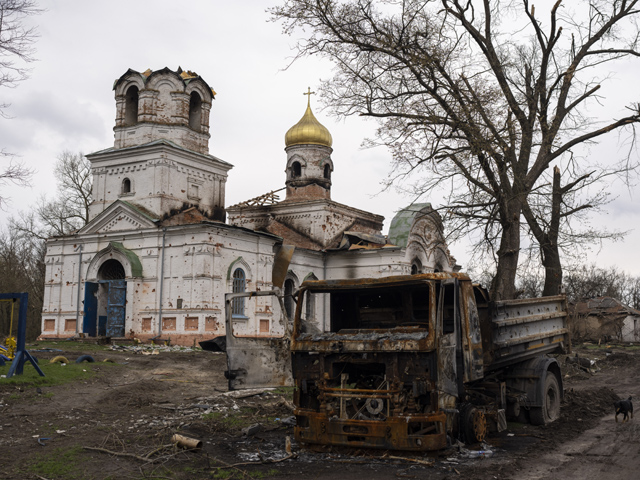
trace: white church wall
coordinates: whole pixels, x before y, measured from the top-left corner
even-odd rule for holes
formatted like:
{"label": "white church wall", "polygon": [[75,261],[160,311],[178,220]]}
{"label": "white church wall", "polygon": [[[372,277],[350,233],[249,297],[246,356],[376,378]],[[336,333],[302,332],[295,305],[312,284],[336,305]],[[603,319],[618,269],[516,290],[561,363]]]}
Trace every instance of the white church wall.
{"label": "white church wall", "polygon": [[92,165],[94,202],[90,205],[90,219],[94,218],[116,200],[132,202],[145,208],[158,218],[175,208],[179,208],[186,204],[199,206],[203,211],[213,214],[215,208],[224,206],[224,186],[230,165],[215,158],[177,149],[161,144],[156,144],[126,150],[98,152],[87,156]]}

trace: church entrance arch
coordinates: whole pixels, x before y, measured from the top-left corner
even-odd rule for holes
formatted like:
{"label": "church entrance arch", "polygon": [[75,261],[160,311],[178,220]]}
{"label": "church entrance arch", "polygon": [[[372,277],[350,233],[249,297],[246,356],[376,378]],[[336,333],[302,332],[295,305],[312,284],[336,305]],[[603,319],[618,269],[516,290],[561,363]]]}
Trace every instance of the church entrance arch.
{"label": "church entrance arch", "polygon": [[107,259],[98,269],[97,282],[85,282],[85,311],[83,331],[90,336],[124,337],[125,333],[126,292],[125,269],[119,261],[114,259]]}
{"label": "church entrance arch", "polygon": [[136,254],[119,243],[115,242],[110,242],[109,246],[96,254],[90,263],[85,284],[83,332],[89,336],[125,337],[126,308],[127,300],[127,285],[126,278],[142,276],[142,266]]}

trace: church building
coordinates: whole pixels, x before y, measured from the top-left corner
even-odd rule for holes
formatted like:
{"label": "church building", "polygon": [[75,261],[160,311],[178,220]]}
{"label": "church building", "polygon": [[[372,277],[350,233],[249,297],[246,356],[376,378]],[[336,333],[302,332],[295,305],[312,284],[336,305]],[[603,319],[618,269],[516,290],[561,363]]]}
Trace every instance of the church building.
{"label": "church building", "polygon": [[[45,288],[42,321],[42,338],[72,337],[77,335],[139,338],[143,341],[160,338],[185,345],[224,334],[224,293],[272,289],[271,272],[276,252],[284,244],[296,247],[284,285],[286,313],[292,315],[294,292],[304,280],[377,277],[458,269],[445,244],[440,216],[427,204],[415,204],[395,215],[387,236],[382,234],[384,217],[335,202],[331,197],[331,185],[335,176],[331,134],[313,115],[309,98],[304,116],[285,134],[285,186],[233,206],[225,206],[225,185],[232,164],[209,154],[209,117],[216,94],[206,81],[192,71],[165,69],[140,73],[130,69],[114,83],[116,114],[113,147],[87,155],[92,167],[93,187],[89,222],[77,232],[47,240]],[[249,302],[233,302],[234,334],[250,336],[276,336],[284,331],[282,311],[272,297],[264,296]],[[319,302],[305,306],[305,314],[321,328],[324,309],[329,307]]]}

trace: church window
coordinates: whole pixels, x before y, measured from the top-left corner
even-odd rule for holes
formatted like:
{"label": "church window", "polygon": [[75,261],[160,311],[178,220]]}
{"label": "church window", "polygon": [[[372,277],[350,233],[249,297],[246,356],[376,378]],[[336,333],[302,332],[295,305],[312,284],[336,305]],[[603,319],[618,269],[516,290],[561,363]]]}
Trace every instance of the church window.
{"label": "church window", "polygon": [[[233,274],[233,278],[232,293],[240,293],[246,291],[246,279],[245,272],[241,268],[237,268]],[[232,315],[237,316],[244,317],[245,315],[244,309],[245,305],[245,298],[235,298],[232,302]]]}
{"label": "church window", "polygon": [[202,101],[200,95],[195,91],[190,94],[189,115],[189,127],[194,130],[201,131],[202,105]]}
{"label": "church window", "polygon": [[416,258],[416,259],[413,260],[411,268],[411,274],[414,275],[422,273],[422,264],[420,260]]}
{"label": "church window", "polygon": [[114,259],[109,259],[101,265],[98,271],[98,278],[101,280],[110,280],[125,279],[125,272],[124,268],[120,262]]}
{"label": "church window", "polygon": [[137,124],[138,120],[138,109],[139,91],[136,86],[132,86],[126,91],[125,98],[125,126],[131,126]]}
{"label": "church window", "polygon": [[131,193],[131,180],[127,178],[125,178],[122,182],[122,194],[126,194]]}
{"label": "church window", "polygon": [[286,279],[284,285],[284,303],[286,312],[290,322],[293,318],[295,306],[295,302],[293,296],[295,284],[293,279]]}
{"label": "church window", "polygon": [[301,164],[297,161],[292,163],[291,168],[291,172],[292,178],[297,178],[301,176]]}
{"label": "church window", "polygon": [[325,164],[324,169],[324,178],[326,179],[330,179],[331,173],[331,168],[329,164]]}

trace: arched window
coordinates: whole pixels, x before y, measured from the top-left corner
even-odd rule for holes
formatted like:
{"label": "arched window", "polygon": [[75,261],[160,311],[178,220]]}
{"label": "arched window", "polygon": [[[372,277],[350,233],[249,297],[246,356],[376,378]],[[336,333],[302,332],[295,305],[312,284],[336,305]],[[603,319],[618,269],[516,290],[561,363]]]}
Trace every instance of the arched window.
{"label": "arched window", "polygon": [[[233,278],[232,293],[240,293],[246,291],[246,279],[245,272],[241,268],[237,268],[233,273]],[[235,298],[232,302],[232,315],[245,317],[244,309],[245,303],[243,298]]]}
{"label": "arched window", "polygon": [[122,180],[122,194],[132,193],[131,192],[131,183],[130,179],[126,178]]}
{"label": "arched window", "polygon": [[286,279],[284,285],[284,303],[286,312],[289,320],[292,321],[295,310],[295,302],[293,296],[295,284],[293,279]]}
{"label": "arched window", "polygon": [[301,176],[301,164],[296,161],[292,163],[291,168],[291,174],[292,178],[297,178]]}
{"label": "arched window", "polygon": [[125,272],[124,268],[121,263],[117,260],[113,259],[109,259],[102,264],[99,269],[97,275],[99,280],[116,280],[125,278]]}
{"label": "arched window", "polygon": [[125,126],[131,126],[137,124],[138,120],[138,109],[139,91],[136,86],[132,86],[126,91],[125,98]]}
{"label": "arched window", "polygon": [[325,164],[324,169],[324,178],[326,179],[330,179],[331,173],[331,168],[329,164]]}
{"label": "arched window", "polygon": [[194,130],[201,131],[202,107],[202,100],[199,94],[195,91],[190,94],[189,117],[189,127]]}
{"label": "arched window", "polygon": [[420,260],[416,258],[416,259],[413,260],[411,268],[411,274],[414,275],[422,273],[422,264]]}

